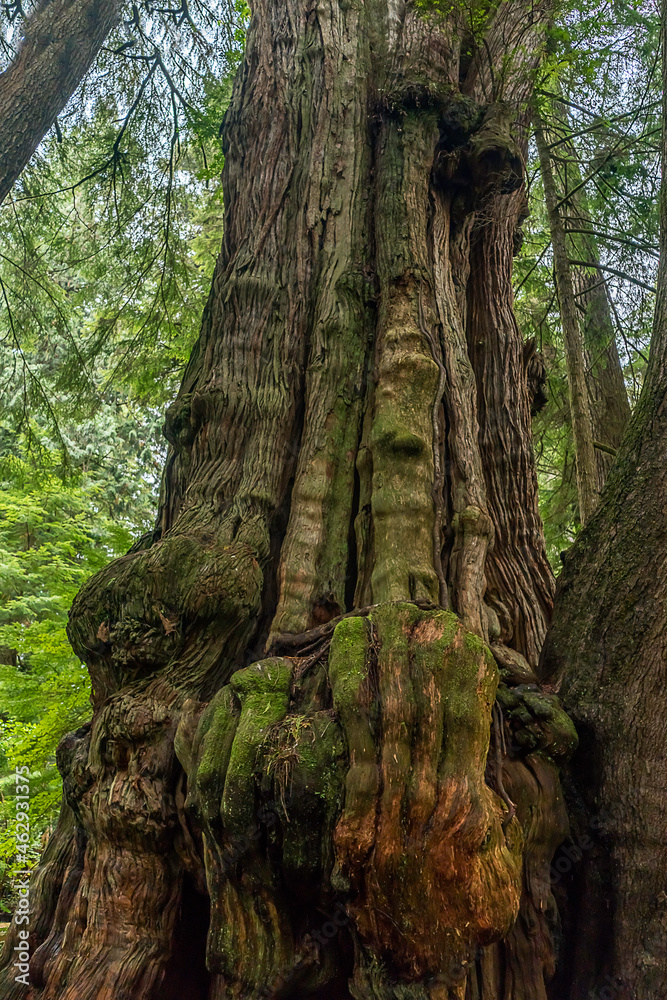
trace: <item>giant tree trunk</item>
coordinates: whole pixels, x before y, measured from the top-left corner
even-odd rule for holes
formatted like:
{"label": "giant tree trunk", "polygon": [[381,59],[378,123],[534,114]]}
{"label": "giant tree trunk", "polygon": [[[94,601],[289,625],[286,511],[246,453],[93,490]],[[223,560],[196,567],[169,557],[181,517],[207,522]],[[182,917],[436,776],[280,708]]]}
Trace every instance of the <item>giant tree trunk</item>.
{"label": "giant tree trunk", "polygon": [[511,131],[530,87],[546,13],[532,2],[503,3],[487,15],[483,41],[470,36],[456,11],[428,16],[407,4],[257,0],[225,127],[225,237],[199,339],[166,425],[169,448],[157,531],[90,581],[73,604],[69,637],[91,671],[94,707],[92,724],[64,740],[59,757],[72,833],[58,828],[59,862],[43,873],[34,897],[33,982],[41,1000],[289,997],[542,1000],[554,963],[549,862],[566,829],[556,765],[572,750],[574,734],[556,699],[538,690],[534,676],[554,593],[538,515],[523,346],[511,309],[511,257],[525,209],[522,154]]}
{"label": "giant tree trunk", "polygon": [[[567,948],[553,995],[558,1000],[608,996],[614,1000],[662,1000],[667,994],[667,818],[664,793],[667,786],[667,688],[664,681],[667,658],[667,268],[667,189],[663,180],[661,257],[653,337],[645,384],[595,516],[567,556],[559,585],[554,620],[544,649],[543,676],[555,687],[560,686],[564,702],[576,720],[582,742],[567,784],[574,821],[573,839],[585,843],[562,885]],[[663,179],[667,174],[667,147],[663,137]],[[663,3],[663,53],[667,10]]]}

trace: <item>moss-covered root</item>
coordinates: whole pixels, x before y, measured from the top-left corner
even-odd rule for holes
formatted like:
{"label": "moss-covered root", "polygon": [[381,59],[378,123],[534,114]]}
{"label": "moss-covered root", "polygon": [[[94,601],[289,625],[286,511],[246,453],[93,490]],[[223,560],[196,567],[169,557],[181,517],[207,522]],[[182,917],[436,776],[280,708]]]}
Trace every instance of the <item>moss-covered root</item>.
{"label": "moss-covered root", "polygon": [[498,699],[509,725],[513,743],[525,752],[538,753],[558,764],[564,764],[572,755],[578,746],[578,738],[574,724],[563,709],[557,696],[540,690],[536,684],[521,684],[513,687],[501,685],[498,691]]}
{"label": "moss-covered root", "polygon": [[[380,776],[370,716],[372,694],[369,676],[370,658],[369,623],[361,617],[342,620],[334,631],[330,652],[328,670],[333,696],[333,703],[343,728],[348,750],[348,771],[345,783],[344,809],[336,830],[335,843],[338,864],[334,882],[342,871],[359,878],[374,844],[376,803],[380,788]],[[348,887],[344,875],[341,886]]]}
{"label": "moss-covered root", "polygon": [[303,907],[308,900],[319,900],[322,884],[326,885],[333,863],[332,835],[338,815],[347,766],[346,749],[341,729],[329,710],[304,714],[289,714],[274,732],[266,754],[265,772],[280,829],[281,867],[282,882]]}
{"label": "moss-covered root", "polygon": [[373,458],[372,509],[376,563],[372,575],[372,589],[374,601],[391,601],[407,596],[438,601],[439,585],[433,565],[433,470],[434,466],[432,409],[439,383],[439,372],[419,327],[419,287],[411,280],[392,289],[383,316],[384,321],[378,341],[376,363],[378,382],[375,392],[375,410],[371,433],[371,446]]}
{"label": "moss-covered root", "polygon": [[332,833],[339,807],[346,765],[346,753],[341,729],[330,710],[288,713],[293,687],[293,660],[278,657],[268,658],[236,672],[206,708],[192,700],[185,705],[174,745],[188,777],[187,811],[202,835],[206,878],[211,913],[207,945],[207,967],[212,976],[209,1000],[258,1000],[279,995],[294,982],[311,989],[331,978],[338,971],[333,968],[333,948],[320,949],[312,929],[319,927],[317,914],[322,886],[332,866]]}
{"label": "moss-covered root", "polygon": [[211,917],[207,942],[207,965],[214,978],[214,995],[227,998],[259,995],[263,989],[270,992],[296,958],[291,922],[280,893],[274,885],[266,858],[257,848],[262,837],[263,813],[257,796],[262,776],[264,745],[270,733],[287,714],[292,676],[292,662],[283,658],[268,658],[236,672],[202,714],[192,745],[187,747],[177,738],[181,759],[190,766],[188,805],[201,822]]}
{"label": "moss-covered root", "polygon": [[439,976],[444,990],[454,968],[465,964],[475,946],[507,935],[519,909],[521,836],[519,824],[512,820],[505,835],[501,826],[505,807],[483,780],[498,673],[492,658],[479,639],[465,630],[455,616],[446,612],[425,612],[409,604],[380,606],[369,618],[370,637],[363,633],[364,624],[351,618],[337,626],[332,643],[329,670],[334,700],[348,744],[350,763],[343,811],[335,833],[339,884],[350,883],[350,909],[365,949],[403,983]]}
{"label": "moss-covered root", "polygon": [[503,761],[503,777],[506,790],[516,806],[516,815],[524,833],[523,888],[518,919],[506,939],[482,950],[470,974],[470,987],[473,996],[486,1000],[501,993],[505,1000],[547,1000],[547,985],[555,970],[555,932],[558,925],[558,915],[552,889],[554,869],[552,865],[555,851],[568,833],[568,821],[558,769],[576,749],[577,735],[572,722],[562,709],[558,698],[539,689],[520,655],[496,645],[493,653],[506,665],[500,670],[505,682],[499,685],[497,699],[509,728],[513,753]]}
{"label": "moss-covered root", "polygon": [[374,602],[398,600],[408,597],[434,600],[446,599],[433,563],[440,560],[443,481],[439,448],[433,449],[440,432],[437,415],[444,385],[436,342],[436,328],[427,254],[430,207],[429,176],[439,135],[437,113],[431,112],[384,121],[378,141],[376,232],[380,303],[375,345],[373,418],[368,443],[372,457],[371,509],[373,529],[374,563],[371,582]]}
{"label": "moss-covered root", "polygon": [[[327,711],[313,714],[308,718],[287,715],[294,667],[291,660],[271,657],[236,672],[201,715],[194,735],[191,720],[185,716],[175,739],[180,759],[188,771],[188,807],[202,831],[207,885],[212,907],[207,944],[207,966],[212,975],[211,998],[217,999],[272,997],[295,976],[306,977],[312,965],[316,977],[320,971],[318,953],[308,954],[308,943],[293,923],[294,905],[290,906],[285,889],[299,887],[302,882],[320,884],[324,842],[334,823],[332,812],[338,803],[344,765],[344,751],[340,729]],[[284,879],[279,883],[266,846],[275,834],[279,817],[282,821],[278,847]],[[265,792],[273,786],[270,800],[260,797],[260,785]]]}

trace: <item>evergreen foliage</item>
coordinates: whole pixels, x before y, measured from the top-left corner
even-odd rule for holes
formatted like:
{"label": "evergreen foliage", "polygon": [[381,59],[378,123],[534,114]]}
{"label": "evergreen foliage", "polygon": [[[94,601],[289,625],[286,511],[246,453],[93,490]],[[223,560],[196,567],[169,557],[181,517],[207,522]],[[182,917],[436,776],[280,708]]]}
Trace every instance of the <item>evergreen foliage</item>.
{"label": "evergreen foliage", "polygon": [[[659,20],[656,6],[639,0],[627,2],[571,4],[549,35],[548,53],[539,71],[538,89],[540,111],[561,141],[550,151],[563,192],[573,192],[579,185],[593,223],[592,229],[604,270],[597,275],[606,286],[616,327],[616,339],[631,405],[638,399],[647,360],[653,314],[658,254],[658,194],[660,179],[659,139],[661,127],[660,82],[656,64],[659,47]],[[530,144],[530,215],[524,226],[525,238],[515,267],[516,311],[526,338],[534,338],[547,366],[549,403],[534,421],[541,508],[550,559],[556,574],[561,570],[561,553],[571,545],[579,528],[574,445],[570,419],[560,319],[553,274],[549,231],[536,152]],[[561,95],[566,128],[561,118],[554,119],[552,95]],[[572,217],[567,227],[576,232],[579,223]]]}

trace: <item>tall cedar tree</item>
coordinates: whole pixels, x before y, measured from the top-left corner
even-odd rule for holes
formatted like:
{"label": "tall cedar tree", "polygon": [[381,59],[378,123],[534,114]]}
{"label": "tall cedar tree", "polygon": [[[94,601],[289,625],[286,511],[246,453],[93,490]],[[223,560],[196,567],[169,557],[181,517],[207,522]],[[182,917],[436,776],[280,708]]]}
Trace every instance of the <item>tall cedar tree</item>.
{"label": "tall cedar tree", "polygon": [[[537,687],[535,675],[555,592],[537,511],[526,359],[512,309],[512,257],[525,211],[523,118],[550,11],[524,0],[428,12],[409,4],[257,0],[224,129],[225,236],[199,338],[165,428],[169,443],[157,529],[87,583],[72,607],[69,639],[88,666],[93,684],[93,721],[64,739],[58,752],[65,797],[61,818],[31,887],[31,983],[40,1000],[311,997],[368,1000],[543,1000],[554,965],[555,908],[548,869],[568,827],[557,767],[573,751],[577,739],[555,696]],[[3,998],[25,996],[12,968],[17,926],[6,942]],[[579,639],[596,607],[578,583]],[[630,550],[638,565],[655,521]],[[636,502],[656,488],[646,478]],[[610,508],[603,503],[586,537]]]}

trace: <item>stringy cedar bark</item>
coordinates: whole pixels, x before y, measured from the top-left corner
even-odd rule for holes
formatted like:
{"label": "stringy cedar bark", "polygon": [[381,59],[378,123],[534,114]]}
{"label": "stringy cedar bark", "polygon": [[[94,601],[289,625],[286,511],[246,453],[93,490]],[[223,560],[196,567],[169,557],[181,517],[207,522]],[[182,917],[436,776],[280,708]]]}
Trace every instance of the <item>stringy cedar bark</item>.
{"label": "stringy cedar bark", "polygon": [[[94,719],[61,746],[60,764],[77,833],[62,883],[55,873],[35,903],[41,915],[61,888],[57,916],[34,933],[35,985],[41,1000],[183,997],[333,996],[365,998],[536,1000],[554,966],[548,860],[565,833],[556,766],[572,750],[573,734],[555,699],[537,691],[534,672],[550,612],[553,585],[540,528],[530,437],[530,401],[520,334],[511,312],[511,256],[525,208],[522,157],[513,126],[530,90],[547,12],[533,3],[503,3],[489,13],[484,45],[476,46],[455,14],[426,17],[411,6],[257,1],[224,130],[225,236],[199,338],[165,428],[171,446],[163,479],[158,529],[88,583],[73,605],[69,635],[93,679]],[[354,608],[366,608],[325,634],[318,626]],[[308,632],[296,648],[284,637]],[[493,727],[495,755],[486,761]]]}
{"label": "stringy cedar bark", "polygon": [[562,677],[561,694],[582,738],[582,749],[573,766],[570,794],[576,817],[575,836],[590,833],[591,822],[603,816],[603,833],[576,868],[570,895],[571,949],[561,995],[574,998],[609,985],[608,975],[619,997],[658,1000],[667,990],[664,964],[666,929],[662,900],[665,893],[665,751],[667,741],[664,666],[667,649],[667,582],[665,578],[665,466],[667,437],[664,291],[660,295],[656,315],[656,333],[646,387],[602,496],[600,508],[565,563],[559,588],[554,625],[546,641],[543,676],[557,687]]}
{"label": "stringy cedar bark", "polygon": [[[553,577],[542,560],[535,560],[525,555],[539,551],[542,544],[542,526],[537,513],[537,490],[531,441],[524,431],[529,422],[529,403],[526,392],[523,345],[512,309],[512,251],[516,225],[526,211],[524,191],[517,191],[511,198],[510,207],[499,200],[492,205],[493,210],[478,231],[471,247],[468,335],[469,352],[477,378],[481,453],[493,456],[494,460],[485,462],[486,490],[494,528],[494,545],[486,560],[487,602],[498,618],[500,640],[522,653],[531,664],[537,662],[553,598]],[[513,504],[517,488],[526,501],[518,508]]]}

